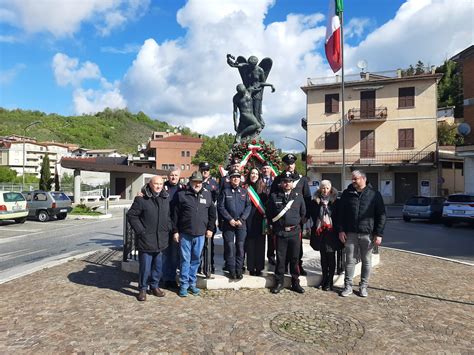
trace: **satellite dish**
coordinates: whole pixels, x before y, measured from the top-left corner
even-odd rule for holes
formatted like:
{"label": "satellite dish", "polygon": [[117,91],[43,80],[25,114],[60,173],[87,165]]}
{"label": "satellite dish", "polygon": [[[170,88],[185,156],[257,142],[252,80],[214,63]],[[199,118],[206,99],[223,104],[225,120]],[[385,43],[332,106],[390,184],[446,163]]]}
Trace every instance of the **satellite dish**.
{"label": "satellite dish", "polygon": [[357,66],[363,73],[364,71],[367,67],[367,61],[362,59],[357,62]]}
{"label": "satellite dish", "polygon": [[457,128],[458,133],[463,136],[466,136],[470,134],[471,130],[471,126],[467,123],[461,123]]}

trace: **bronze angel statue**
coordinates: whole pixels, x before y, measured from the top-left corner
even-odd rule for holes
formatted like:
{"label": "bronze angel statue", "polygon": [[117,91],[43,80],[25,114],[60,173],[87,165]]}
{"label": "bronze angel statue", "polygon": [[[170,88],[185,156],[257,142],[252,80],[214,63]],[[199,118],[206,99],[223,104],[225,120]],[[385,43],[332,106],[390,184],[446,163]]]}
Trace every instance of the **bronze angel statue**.
{"label": "bronze angel statue", "polygon": [[[241,87],[237,89],[237,93],[234,97],[234,123],[237,133],[236,140],[243,138],[250,137],[258,135],[265,125],[262,115],[262,105],[263,91],[265,86],[270,86],[273,93],[275,89],[272,84],[266,83],[266,80],[272,67],[272,60],[269,58],[264,58],[259,64],[256,56],[250,56],[247,61],[242,55],[236,58],[230,54],[227,54],[227,62],[229,66],[238,68],[245,90]],[[236,115],[237,109],[239,109],[241,116],[240,122],[237,126]],[[251,98],[252,110],[249,110],[249,97]]]}

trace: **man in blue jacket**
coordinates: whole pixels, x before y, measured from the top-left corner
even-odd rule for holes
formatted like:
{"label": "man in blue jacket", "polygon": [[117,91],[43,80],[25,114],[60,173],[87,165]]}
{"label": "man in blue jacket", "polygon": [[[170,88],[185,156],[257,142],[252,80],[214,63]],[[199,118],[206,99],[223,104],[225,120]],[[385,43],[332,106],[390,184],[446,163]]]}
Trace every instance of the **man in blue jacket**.
{"label": "man in blue jacket", "polygon": [[224,250],[225,266],[231,280],[235,279],[239,280],[243,278],[242,271],[244,259],[244,247],[246,235],[246,222],[251,210],[251,205],[247,190],[243,189],[240,185],[241,179],[240,169],[234,169],[229,174],[230,183],[224,185],[218,199],[218,209],[220,217],[223,219],[222,228],[225,246]]}
{"label": "man in blue jacket", "polygon": [[159,288],[162,266],[162,252],[168,247],[169,239],[169,233],[172,227],[170,216],[169,194],[163,188],[163,179],[159,176],[154,176],[145,187],[143,192],[143,196],[137,196],[127,214],[128,219],[137,237],[137,247],[139,254],[139,293],[137,297],[138,301],[145,301],[148,287],[153,295],[158,297],[162,297],[166,294]]}
{"label": "man in blue jacket", "polygon": [[376,245],[380,245],[386,220],[385,206],[381,194],[372,188],[370,184],[367,184],[367,179],[365,173],[359,170],[352,171],[352,183],[343,193],[340,200],[338,214],[339,239],[345,244],[345,253],[346,259],[344,284],[345,282],[345,287],[340,296],[347,297],[353,293],[352,286],[356,259],[359,250],[362,264],[361,277],[359,288],[359,296],[364,297],[368,296],[367,290],[371,267],[372,248]]}
{"label": "man in blue jacket", "polygon": [[181,258],[179,282],[180,280],[179,296],[184,297],[188,296],[188,290],[194,295],[199,295],[200,289],[196,287],[197,277],[197,272],[200,262],[200,258],[204,243],[204,238],[211,238],[215,229],[216,213],[216,209],[212,199],[211,193],[202,187],[203,178],[201,173],[197,171],[191,175],[188,188],[185,190],[178,192],[176,198],[173,202],[173,210],[172,214],[173,226],[173,236],[175,241],[180,243],[180,254]]}

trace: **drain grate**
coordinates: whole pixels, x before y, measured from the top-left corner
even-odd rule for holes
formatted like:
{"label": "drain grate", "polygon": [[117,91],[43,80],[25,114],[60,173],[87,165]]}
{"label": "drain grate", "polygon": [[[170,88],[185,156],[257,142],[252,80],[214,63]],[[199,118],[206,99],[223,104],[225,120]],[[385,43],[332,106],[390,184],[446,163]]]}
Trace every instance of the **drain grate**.
{"label": "drain grate", "polygon": [[91,254],[82,259],[82,261],[100,265],[105,265],[109,263],[114,260],[120,259],[121,257],[122,252],[119,250],[106,250],[104,251],[98,251]]}
{"label": "drain grate", "polygon": [[271,320],[270,325],[273,331],[280,336],[298,342],[316,344],[326,348],[332,348],[336,344],[347,344],[348,348],[353,348],[358,340],[362,338],[365,332],[363,325],[358,320],[342,315],[333,313],[309,312],[295,312],[279,314]]}

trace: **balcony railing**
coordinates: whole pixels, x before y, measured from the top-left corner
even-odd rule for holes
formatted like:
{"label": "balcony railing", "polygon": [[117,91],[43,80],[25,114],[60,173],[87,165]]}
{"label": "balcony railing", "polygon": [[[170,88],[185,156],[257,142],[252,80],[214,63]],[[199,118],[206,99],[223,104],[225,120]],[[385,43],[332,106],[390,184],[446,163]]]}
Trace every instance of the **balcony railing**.
{"label": "balcony railing", "polygon": [[375,110],[362,111],[359,109],[353,108],[348,110],[348,120],[351,122],[367,122],[368,120],[373,121],[384,121],[387,119],[388,113],[387,107],[382,106],[374,109]]}
{"label": "balcony railing", "polygon": [[[366,156],[359,154],[350,153],[345,155],[345,163],[348,165],[397,165],[420,164],[435,163],[435,151],[407,151],[405,152],[374,152],[373,156]],[[308,155],[308,164],[313,166],[318,165],[342,165],[342,152],[340,153],[330,153],[314,154]]]}

